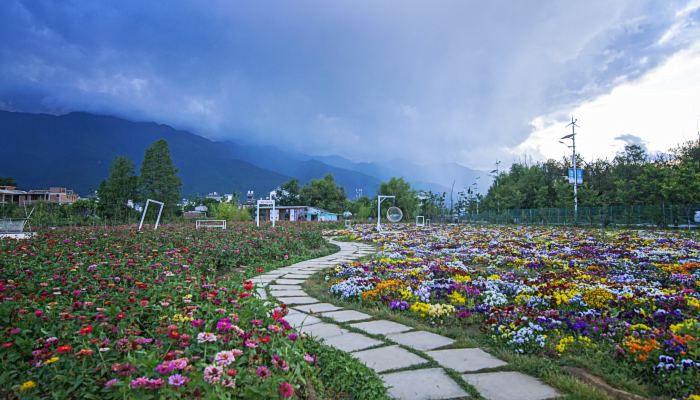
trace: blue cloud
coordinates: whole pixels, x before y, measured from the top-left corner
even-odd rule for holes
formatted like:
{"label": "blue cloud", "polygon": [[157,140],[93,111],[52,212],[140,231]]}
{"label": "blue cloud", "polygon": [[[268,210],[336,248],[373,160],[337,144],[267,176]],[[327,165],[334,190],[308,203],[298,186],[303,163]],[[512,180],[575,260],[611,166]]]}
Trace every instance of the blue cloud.
{"label": "blue cloud", "polygon": [[[532,118],[605,93],[621,81],[636,79],[688,43],[681,37],[659,46],[658,41],[678,20],[676,14],[687,2],[629,1],[599,2],[491,2],[484,4],[462,2],[376,1],[223,2],[176,1],[170,2],[112,1],[94,2],[76,1],[6,0],[0,6],[0,108],[50,112],[85,110],[168,123],[214,138],[272,141],[280,145],[320,153],[338,153],[358,159],[376,159],[388,149],[408,157],[483,164],[484,149],[511,146],[526,138]],[[684,17],[692,24],[698,20],[697,12]]]}

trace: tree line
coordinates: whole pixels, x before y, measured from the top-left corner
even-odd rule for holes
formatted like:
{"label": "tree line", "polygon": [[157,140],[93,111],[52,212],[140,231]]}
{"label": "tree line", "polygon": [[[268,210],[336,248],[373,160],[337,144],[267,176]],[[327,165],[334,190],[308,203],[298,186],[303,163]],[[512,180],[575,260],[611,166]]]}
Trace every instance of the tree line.
{"label": "tree line", "polygon": [[[650,205],[690,205],[700,203],[700,141],[691,141],[681,144],[666,153],[651,155],[640,145],[629,144],[611,160],[605,159],[587,160],[577,154],[577,165],[584,170],[584,181],[578,187],[578,202],[580,207],[596,207]],[[506,171],[497,176],[481,203],[483,210],[547,208],[572,208],[574,197],[572,184],[568,182],[568,171],[572,166],[572,159],[566,158],[560,161],[550,160],[533,164],[515,163]]]}

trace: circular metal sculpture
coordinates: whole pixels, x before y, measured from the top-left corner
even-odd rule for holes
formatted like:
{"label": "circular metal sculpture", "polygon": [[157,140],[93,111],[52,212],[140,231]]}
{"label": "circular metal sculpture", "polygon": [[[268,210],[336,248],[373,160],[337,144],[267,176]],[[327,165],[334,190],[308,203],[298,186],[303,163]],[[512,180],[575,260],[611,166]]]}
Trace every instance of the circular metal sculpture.
{"label": "circular metal sculpture", "polygon": [[351,218],[353,214],[349,211],[345,211],[342,215],[343,215],[343,218],[347,219]]}
{"label": "circular metal sculpture", "polygon": [[387,218],[390,222],[395,223],[400,222],[403,217],[403,213],[401,209],[395,206],[391,206],[387,211],[387,215],[386,213]]}

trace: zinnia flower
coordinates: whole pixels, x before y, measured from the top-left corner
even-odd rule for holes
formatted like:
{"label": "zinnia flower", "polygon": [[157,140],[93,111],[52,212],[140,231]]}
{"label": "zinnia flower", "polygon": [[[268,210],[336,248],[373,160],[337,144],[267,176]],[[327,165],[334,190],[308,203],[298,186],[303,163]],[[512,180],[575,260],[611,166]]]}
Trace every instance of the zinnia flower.
{"label": "zinnia flower", "polygon": [[272,375],[271,371],[265,366],[259,366],[256,371],[256,373],[260,378],[264,380],[268,378]]}
{"label": "zinnia flower", "polygon": [[287,382],[282,382],[279,386],[278,391],[282,398],[291,398],[294,394],[294,389],[292,385]]}
{"label": "zinnia flower", "polygon": [[36,387],[37,386],[35,382],[32,380],[30,380],[25,382],[20,385],[20,391],[28,391]]}
{"label": "zinnia flower", "polygon": [[205,381],[213,385],[219,383],[222,377],[223,373],[223,369],[216,365],[210,365],[205,367],[203,375]]}
{"label": "zinnia flower", "polygon": [[215,360],[216,364],[222,366],[226,366],[234,362],[235,361],[235,357],[232,351],[220,351],[222,352],[218,352],[215,356]]}
{"label": "zinnia flower", "polygon": [[202,332],[197,335],[197,340],[199,343],[212,342],[216,342],[217,338],[216,334],[206,332]]}
{"label": "zinnia flower", "polygon": [[170,376],[168,380],[168,384],[178,387],[184,385],[190,381],[190,378],[187,377],[179,374],[175,374],[171,376]]}

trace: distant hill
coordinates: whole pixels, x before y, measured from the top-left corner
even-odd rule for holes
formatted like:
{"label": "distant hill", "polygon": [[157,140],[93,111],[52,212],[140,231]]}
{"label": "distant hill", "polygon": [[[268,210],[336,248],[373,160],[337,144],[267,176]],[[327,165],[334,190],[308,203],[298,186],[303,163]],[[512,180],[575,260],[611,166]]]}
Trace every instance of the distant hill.
{"label": "distant hill", "polygon": [[115,117],[76,112],[60,116],[0,111],[0,176],[12,176],[23,189],[65,186],[84,196],[93,192],[108,174],[110,165],[115,156],[124,155],[135,162],[138,170],[145,148],[162,137],[168,141],[174,163],[183,182],[183,195],[204,194],[213,191],[244,194],[248,190],[254,190],[258,198],[295,176],[302,184],[330,173],[345,190],[348,198],[354,198],[356,189],[361,189],[364,196],[374,196],[380,183],[394,176],[406,178],[415,188],[449,193],[451,182],[455,180],[455,194],[473,182],[476,176],[481,176],[480,189],[485,190],[489,183],[484,173],[455,164],[420,165],[404,160],[377,163],[355,162],[339,156],[316,156],[287,151],[271,146],[212,141],[192,133],[152,122],[134,122]]}
{"label": "distant hill", "polygon": [[258,166],[295,177],[300,181],[302,185],[313,179],[317,179],[331,173],[338,184],[344,188],[348,198],[354,198],[356,189],[362,189],[362,193],[367,196],[374,196],[381,181],[376,177],[359,171],[331,165],[320,161],[311,156],[283,150],[270,146],[244,145],[231,142],[225,142],[234,157],[251,163]]}
{"label": "distant hill", "polygon": [[110,165],[115,156],[124,155],[140,166],[145,148],[162,137],[168,141],[174,163],[183,182],[183,195],[196,193],[205,194],[212,191],[244,193],[251,188],[260,197],[291,177],[259,167],[233,157],[227,147],[191,133],[151,122],[133,122],[119,118],[76,112],[60,116],[0,111],[0,176],[13,176],[22,189],[43,188],[51,186],[65,186],[82,195],[90,194],[108,174]]}

